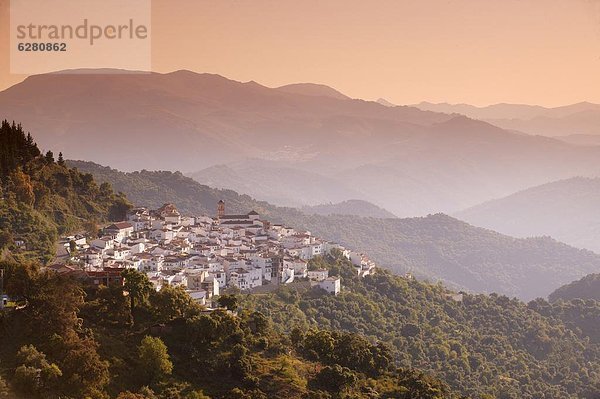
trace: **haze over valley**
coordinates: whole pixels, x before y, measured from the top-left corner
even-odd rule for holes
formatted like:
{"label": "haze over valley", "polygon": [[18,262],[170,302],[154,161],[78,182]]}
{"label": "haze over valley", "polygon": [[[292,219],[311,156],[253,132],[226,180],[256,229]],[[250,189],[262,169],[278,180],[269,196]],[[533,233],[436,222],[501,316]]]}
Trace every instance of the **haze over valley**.
{"label": "haze over valley", "polygon": [[[61,148],[69,157],[91,160],[125,170],[148,169],[182,170],[202,183],[250,194],[260,199],[287,206],[311,206],[354,199],[368,201],[400,217],[419,216],[440,212],[452,213],[541,184],[577,176],[596,177],[600,172],[600,147],[573,145],[553,138],[529,135],[457,114],[421,110],[410,106],[389,107],[373,102],[350,98],[324,85],[301,84],[270,88],[255,82],[241,83],[216,75],[180,71],[167,74],[96,74],[53,74],[34,76],[0,93],[0,107],[13,118],[27,124],[45,148]],[[540,108],[531,107],[511,113],[530,115]],[[563,116],[573,111],[552,111],[552,115]],[[106,151],[97,151],[99,145]]]}

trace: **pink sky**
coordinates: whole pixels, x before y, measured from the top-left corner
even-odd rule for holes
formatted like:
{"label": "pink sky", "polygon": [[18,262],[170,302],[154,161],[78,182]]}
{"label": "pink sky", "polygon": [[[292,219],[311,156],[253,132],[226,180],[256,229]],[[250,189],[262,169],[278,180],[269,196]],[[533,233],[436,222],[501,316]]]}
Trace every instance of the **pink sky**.
{"label": "pink sky", "polygon": [[[434,102],[462,102],[480,105],[502,102],[525,103],[553,106],[582,101],[600,102],[600,1],[588,0],[384,0],[367,2],[355,0],[271,0],[217,0],[209,1],[153,0],[152,63],[154,71],[167,72],[179,69],[216,73],[241,81],[254,80],[269,87],[298,82],[311,82],[328,84],[353,97],[371,99],[382,97],[400,105],[426,100]],[[8,0],[0,0],[0,90],[25,78],[9,74],[8,21]]]}

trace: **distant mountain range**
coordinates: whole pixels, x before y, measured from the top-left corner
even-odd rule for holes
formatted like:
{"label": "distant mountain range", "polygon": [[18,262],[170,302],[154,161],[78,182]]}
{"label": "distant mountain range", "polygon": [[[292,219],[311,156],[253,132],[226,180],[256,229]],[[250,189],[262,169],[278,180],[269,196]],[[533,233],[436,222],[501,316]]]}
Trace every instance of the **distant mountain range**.
{"label": "distant mountain range", "polygon": [[270,89],[255,82],[241,83],[216,75],[179,71],[166,74],[53,74],[33,76],[0,93],[2,116],[23,122],[38,139],[42,148],[59,149],[68,157],[92,160],[127,170],[158,169],[183,170],[203,182],[220,182],[219,186],[246,192],[281,205],[311,205],[355,199],[368,201],[401,217],[441,212],[451,213],[537,185],[574,176],[600,176],[600,148],[569,145],[562,141],[510,132],[487,123],[464,117],[403,106],[390,107],[369,101],[350,99],[335,90],[321,85],[299,84]]}
{"label": "distant mountain range", "polygon": [[455,216],[474,225],[489,228],[516,237],[549,236],[573,246],[593,250],[600,253],[600,179],[578,178],[571,178],[531,188],[497,200],[490,201],[455,214]]}
{"label": "distant mountain range", "polygon": [[488,230],[475,227],[446,215],[439,214],[421,218],[384,219],[344,215],[308,215],[296,209],[279,207],[230,190],[219,190],[200,184],[178,172],[158,171],[123,172],[89,162],[69,161],[70,165],[83,172],[91,173],[99,182],[110,182],[116,191],[123,191],[134,204],[157,207],[166,202],[174,202],[183,213],[215,215],[217,200],[224,199],[228,212],[247,212],[253,208],[267,219],[310,231],[314,234],[366,253],[380,265],[398,273],[410,272],[417,277],[443,281],[451,287],[476,292],[495,292],[527,300],[546,296],[562,285],[591,273],[600,273],[600,256],[589,251],[579,250],[549,238],[517,239]]}
{"label": "distant mountain range", "polygon": [[420,109],[438,112],[462,114],[474,118],[488,122],[505,129],[519,131],[535,135],[551,136],[600,135],[600,105],[587,102],[552,108],[531,105],[511,104],[497,104],[484,107],[478,107],[466,104],[431,103],[422,102],[414,105]]}

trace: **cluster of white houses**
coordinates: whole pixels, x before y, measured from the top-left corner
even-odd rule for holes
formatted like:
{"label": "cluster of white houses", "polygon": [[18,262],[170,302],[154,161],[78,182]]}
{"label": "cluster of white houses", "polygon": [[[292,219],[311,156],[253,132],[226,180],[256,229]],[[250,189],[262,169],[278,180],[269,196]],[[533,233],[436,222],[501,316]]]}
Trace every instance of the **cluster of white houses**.
{"label": "cluster of white houses", "polygon": [[220,290],[235,287],[243,291],[250,291],[266,285],[289,284],[299,280],[307,280],[332,294],[337,294],[341,290],[339,277],[330,277],[327,270],[309,270],[308,261],[314,257],[330,253],[333,249],[337,249],[354,264],[358,275],[363,276],[370,273],[375,266],[366,256],[314,236],[309,231],[301,231],[279,224],[274,224],[262,219],[256,211],[240,215],[226,214],[224,201],[218,201],[216,217],[202,216],[194,217],[182,216],[173,204],[166,204],[156,210],[136,208],[129,213],[126,221],[111,224],[105,227],[100,238],[90,240],[80,236],[66,238],[65,245],[77,251],[71,251],[71,259],[80,265],[94,283],[107,285],[120,279],[120,272],[126,268],[133,268],[146,273],[157,290],[166,284],[185,287],[194,298],[202,303],[219,294]]}

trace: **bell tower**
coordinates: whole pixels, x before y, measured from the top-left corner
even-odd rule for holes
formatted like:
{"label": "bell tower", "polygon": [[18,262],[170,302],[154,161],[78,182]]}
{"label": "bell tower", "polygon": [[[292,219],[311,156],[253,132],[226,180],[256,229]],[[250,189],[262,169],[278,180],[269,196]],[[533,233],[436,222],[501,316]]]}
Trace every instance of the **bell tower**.
{"label": "bell tower", "polygon": [[218,204],[217,205],[217,217],[220,218],[225,215],[225,203],[223,200],[219,200]]}

